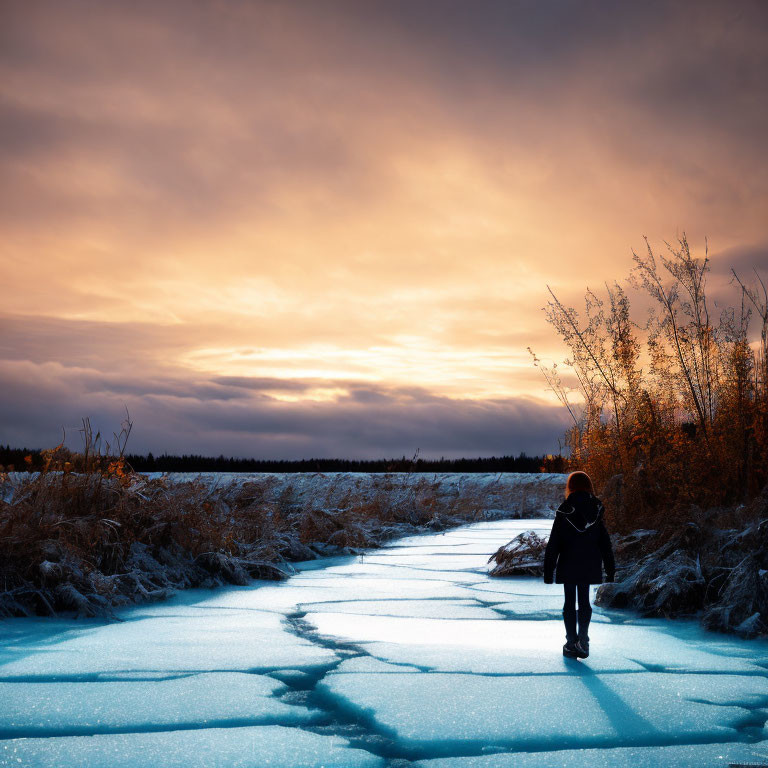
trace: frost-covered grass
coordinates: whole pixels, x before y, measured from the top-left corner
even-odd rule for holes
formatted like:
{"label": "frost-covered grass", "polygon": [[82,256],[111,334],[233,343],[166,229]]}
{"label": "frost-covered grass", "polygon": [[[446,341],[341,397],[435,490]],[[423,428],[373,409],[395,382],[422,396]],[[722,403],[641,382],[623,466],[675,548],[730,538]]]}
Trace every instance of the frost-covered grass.
{"label": "frost-covered grass", "polygon": [[475,520],[540,516],[558,503],[564,482],[563,475],[484,474],[261,474],[141,475],[116,462],[89,472],[56,471],[0,474],[0,615],[54,614],[73,610],[86,616],[110,612],[115,606],[161,599],[182,588],[246,583],[252,578],[283,579],[292,571],[290,562],[374,548],[405,533],[446,528]]}
{"label": "frost-covered grass", "polygon": [[604,585],[598,593],[598,603],[609,607],[630,608],[648,616],[672,617],[699,614],[705,626],[711,629],[742,634],[746,636],[768,635],[768,487],[756,500],[733,509],[691,510],[690,522],[673,532],[664,534],[643,530],[617,540],[617,582]]}
{"label": "frost-covered grass", "polygon": [[544,570],[544,557],[548,538],[540,536],[536,531],[524,531],[497,550],[489,558],[488,563],[494,562],[495,564],[489,573],[490,576],[543,576]]}

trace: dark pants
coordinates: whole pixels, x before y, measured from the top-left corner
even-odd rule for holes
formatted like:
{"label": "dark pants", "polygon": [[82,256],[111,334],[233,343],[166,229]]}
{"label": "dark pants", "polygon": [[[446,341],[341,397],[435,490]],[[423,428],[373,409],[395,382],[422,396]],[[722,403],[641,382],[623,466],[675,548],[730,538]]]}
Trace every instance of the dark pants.
{"label": "dark pants", "polygon": [[[573,584],[565,583],[564,588],[565,600],[563,610],[563,617],[565,625],[567,642],[572,643],[578,639],[589,642],[588,628],[592,614],[592,610],[589,599],[589,584]],[[576,598],[578,590],[578,613],[576,609]],[[577,630],[577,616],[578,618],[578,633]]]}

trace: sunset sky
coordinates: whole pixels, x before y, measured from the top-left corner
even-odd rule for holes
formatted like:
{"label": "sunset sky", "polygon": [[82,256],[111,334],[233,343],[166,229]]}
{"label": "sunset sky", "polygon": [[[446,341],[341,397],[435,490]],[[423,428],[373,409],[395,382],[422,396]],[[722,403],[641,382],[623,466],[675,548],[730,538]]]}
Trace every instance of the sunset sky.
{"label": "sunset sky", "polygon": [[564,354],[543,316],[547,284],[573,304],[586,287],[625,277],[645,234],[657,245],[685,230],[698,253],[709,239],[715,288],[725,282],[730,265],[768,267],[768,2],[589,2],[490,0],[153,0],[149,2],[0,0],[0,444],[46,448],[60,441],[63,427],[73,448],[83,415],[108,434],[118,428],[127,406],[135,425],[129,449],[282,458],[325,456],[471,456],[555,450],[567,421],[529,360],[527,345],[548,360]]}

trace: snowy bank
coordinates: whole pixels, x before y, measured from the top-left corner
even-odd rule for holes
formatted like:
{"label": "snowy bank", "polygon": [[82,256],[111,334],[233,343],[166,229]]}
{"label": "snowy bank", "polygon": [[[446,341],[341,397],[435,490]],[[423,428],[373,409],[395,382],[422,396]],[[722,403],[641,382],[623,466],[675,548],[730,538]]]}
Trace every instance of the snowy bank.
{"label": "snowy bank", "polygon": [[617,574],[615,583],[602,585],[597,595],[597,602],[607,607],[630,608],[648,616],[669,617],[699,615],[707,628],[751,637],[768,634],[768,487],[761,495],[747,506],[736,510],[691,510],[689,522],[671,535],[662,535],[652,531],[637,531],[626,537],[616,537]]}
{"label": "snowy bank", "polygon": [[363,551],[408,533],[444,529],[469,521],[549,515],[561,498],[565,476],[540,474],[360,474],[356,473],[159,475],[58,472],[0,474],[0,574],[4,590],[0,594],[0,615],[52,615],[69,610],[85,616],[107,613],[117,606],[166,598],[178,589],[248,583],[252,578],[282,579],[292,572],[291,562]]}

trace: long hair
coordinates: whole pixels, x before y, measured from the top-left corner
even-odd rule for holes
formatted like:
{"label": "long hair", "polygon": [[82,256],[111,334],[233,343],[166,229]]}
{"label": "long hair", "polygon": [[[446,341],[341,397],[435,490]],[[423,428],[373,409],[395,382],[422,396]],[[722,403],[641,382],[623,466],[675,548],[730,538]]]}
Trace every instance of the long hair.
{"label": "long hair", "polygon": [[582,491],[593,494],[594,490],[592,482],[588,474],[582,471],[575,471],[570,473],[567,479],[565,491],[565,495],[566,499],[571,493],[578,491]]}

